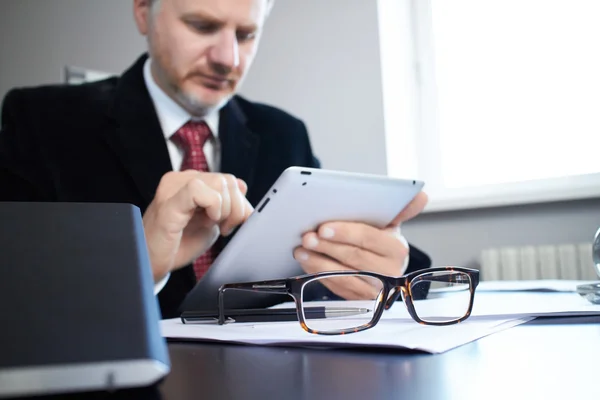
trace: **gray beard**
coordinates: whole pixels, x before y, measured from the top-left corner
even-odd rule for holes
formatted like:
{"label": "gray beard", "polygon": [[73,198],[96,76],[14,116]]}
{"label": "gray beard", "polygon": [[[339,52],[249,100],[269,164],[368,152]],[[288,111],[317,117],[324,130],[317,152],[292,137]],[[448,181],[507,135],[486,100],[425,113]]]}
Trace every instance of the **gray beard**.
{"label": "gray beard", "polygon": [[230,97],[226,97],[219,103],[215,105],[213,104],[208,104],[197,98],[191,95],[187,94],[180,90],[176,90],[175,95],[177,102],[193,116],[196,117],[202,118],[219,110],[230,100]]}

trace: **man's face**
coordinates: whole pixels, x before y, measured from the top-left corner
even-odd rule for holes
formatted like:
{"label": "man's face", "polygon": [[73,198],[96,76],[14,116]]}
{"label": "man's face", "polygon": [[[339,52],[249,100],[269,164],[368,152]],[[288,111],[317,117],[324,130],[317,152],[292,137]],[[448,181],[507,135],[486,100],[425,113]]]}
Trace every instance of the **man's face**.
{"label": "man's face", "polygon": [[223,106],[233,95],[245,76],[252,62],[256,52],[260,34],[267,12],[268,0],[161,0],[151,8],[149,0],[134,0],[134,7],[136,22],[141,33],[147,36],[149,45],[149,53],[153,60],[152,73],[159,86],[171,97],[189,112],[195,115],[202,116]]}

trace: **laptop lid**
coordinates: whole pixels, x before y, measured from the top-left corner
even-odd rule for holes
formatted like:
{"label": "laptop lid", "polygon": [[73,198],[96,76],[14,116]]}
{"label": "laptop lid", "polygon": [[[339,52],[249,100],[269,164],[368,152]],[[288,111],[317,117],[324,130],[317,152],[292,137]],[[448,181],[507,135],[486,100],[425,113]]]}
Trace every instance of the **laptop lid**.
{"label": "laptop lid", "polygon": [[170,368],[166,344],[159,331],[159,306],[153,291],[154,287],[140,212],[137,207],[126,204],[64,203],[22,203],[0,202],[0,317],[2,321],[0,334],[0,397],[114,389],[150,385],[165,376]]}

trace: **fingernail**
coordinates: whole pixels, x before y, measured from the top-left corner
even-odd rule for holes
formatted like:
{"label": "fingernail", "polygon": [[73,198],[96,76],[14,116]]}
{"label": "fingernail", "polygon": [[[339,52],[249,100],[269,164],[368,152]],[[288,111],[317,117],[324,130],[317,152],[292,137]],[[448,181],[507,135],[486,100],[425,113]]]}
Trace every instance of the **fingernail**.
{"label": "fingernail", "polygon": [[333,238],[335,233],[333,229],[328,227],[321,230],[320,236],[327,239],[332,238]]}
{"label": "fingernail", "polygon": [[319,243],[318,239],[316,237],[312,236],[310,236],[307,241],[306,243],[306,247],[309,248],[315,248]]}
{"label": "fingernail", "polygon": [[298,251],[296,255],[296,259],[301,261],[305,261],[309,259],[308,253],[302,251]]}

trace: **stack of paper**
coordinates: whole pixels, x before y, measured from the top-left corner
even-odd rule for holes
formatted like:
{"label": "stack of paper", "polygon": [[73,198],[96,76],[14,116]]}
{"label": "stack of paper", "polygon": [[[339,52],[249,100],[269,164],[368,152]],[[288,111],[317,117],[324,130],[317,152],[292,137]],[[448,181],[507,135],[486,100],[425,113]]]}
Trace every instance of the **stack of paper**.
{"label": "stack of paper", "polygon": [[180,339],[210,341],[219,341],[259,345],[300,346],[339,347],[382,347],[420,350],[432,353],[440,353],[459,346],[495,332],[526,322],[529,319],[472,320],[467,323],[438,327],[420,325],[412,320],[387,318],[380,321],[377,326],[368,330],[351,334],[330,336],[311,334],[304,331],[297,322],[259,323],[261,324],[237,323],[222,325],[198,325],[182,324],[179,319],[163,320],[161,324],[163,336],[172,339]]}
{"label": "stack of paper", "polygon": [[477,292],[472,315],[478,318],[488,317],[503,318],[540,317],[583,316],[591,316],[600,315],[600,305],[595,305],[589,302],[578,294],[568,291],[563,292],[506,292],[502,293],[488,292]]}
{"label": "stack of paper", "polygon": [[[165,338],[210,341],[219,341],[260,345],[339,347],[380,347],[419,350],[431,353],[441,353],[491,334],[526,322],[539,316],[600,315],[600,305],[593,305],[575,293],[545,293],[527,292],[513,293],[477,292],[471,317],[462,323],[448,326],[430,326],[417,324],[409,315],[403,303],[397,302],[392,308],[384,313],[379,323],[369,330],[345,335],[328,336],[306,333],[297,322],[253,323],[234,323],[218,325],[212,323],[198,324],[183,324],[180,319],[165,320],[161,322],[162,333]],[[444,297],[426,300],[428,307],[437,307],[444,308]],[[365,306],[365,302],[342,302],[344,306]],[[331,306],[339,302],[327,302]]]}

